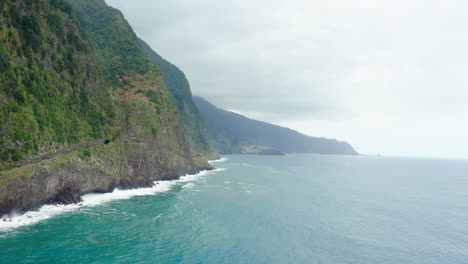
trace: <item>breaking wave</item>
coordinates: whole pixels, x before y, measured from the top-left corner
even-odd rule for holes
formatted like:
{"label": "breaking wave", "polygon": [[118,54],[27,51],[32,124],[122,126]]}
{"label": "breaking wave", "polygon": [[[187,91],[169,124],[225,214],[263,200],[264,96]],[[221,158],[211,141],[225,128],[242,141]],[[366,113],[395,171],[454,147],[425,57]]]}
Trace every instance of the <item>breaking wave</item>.
{"label": "breaking wave", "polygon": [[12,214],[8,216],[4,216],[0,218],[0,231],[9,231],[21,227],[35,224],[61,214],[74,211],[83,207],[91,207],[118,200],[128,199],[132,197],[139,196],[156,195],[160,193],[164,193],[170,191],[172,187],[177,184],[191,182],[210,174],[225,170],[222,168],[218,168],[213,170],[209,170],[202,171],[196,174],[181,176],[178,180],[162,181],[154,181],[155,185],[151,187],[125,190],[116,189],[112,192],[108,193],[90,193],[82,196],[82,202],[77,204],[63,205],[44,205],[36,211],[29,211],[23,214]]}

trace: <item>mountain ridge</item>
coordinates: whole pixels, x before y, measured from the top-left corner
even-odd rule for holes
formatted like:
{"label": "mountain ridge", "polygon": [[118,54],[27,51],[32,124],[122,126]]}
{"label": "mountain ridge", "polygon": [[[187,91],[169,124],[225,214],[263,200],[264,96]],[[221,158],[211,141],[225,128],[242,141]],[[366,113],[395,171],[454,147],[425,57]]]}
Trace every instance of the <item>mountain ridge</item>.
{"label": "mountain ridge", "polygon": [[254,144],[271,148],[287,153],[306,153],[327,154],[350,155],[359,155],[348,142],[333,139],[313,137],[303,134],[292,129],[249,118],[242,115],[219,108],[198,96],[194,96],[194,100],[203,116],[208,134],[214,142],[215,146],[220,153],[240,153],[243,146]]}

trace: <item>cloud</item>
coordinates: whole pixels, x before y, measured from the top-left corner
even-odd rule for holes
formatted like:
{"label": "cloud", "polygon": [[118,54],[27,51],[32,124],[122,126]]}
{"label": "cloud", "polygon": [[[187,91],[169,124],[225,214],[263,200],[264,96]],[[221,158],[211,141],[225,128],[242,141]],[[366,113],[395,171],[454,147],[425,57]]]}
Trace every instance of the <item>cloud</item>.
{"label": "cloud", "polygon": [[[180,67],[190,80],[193,92],[206,98],[219,106],[246,114],[250,117],[288,126],[312,135],[332,137],[348,140],[361,152],[370,153],[468,157],[468,143],[462,143],[462,136],[468,134],[468,94],[466,73],[468,36],[465,32],[468,27],[468,19],[463,12],[468,6],[465,1],[339,0],[294,0],[290,1],[244,0],[231,1],[209,0],[190,1],[186,0],[157,1],[145,0],[126,1],[121,0],[106,0],[109,4],[122,10],[138,35],[147,41],[157,52]],[[427,143],[437,139],[446,142],[441,144]]]}

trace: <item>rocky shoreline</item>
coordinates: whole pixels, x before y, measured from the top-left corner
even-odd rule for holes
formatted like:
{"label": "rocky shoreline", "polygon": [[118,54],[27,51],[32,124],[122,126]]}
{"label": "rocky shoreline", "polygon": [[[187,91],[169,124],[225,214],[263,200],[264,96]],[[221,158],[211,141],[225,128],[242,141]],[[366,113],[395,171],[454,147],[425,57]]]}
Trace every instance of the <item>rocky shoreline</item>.
{"label": "rocky shoreline", "polygon": [[1,173],[0,178],[0,216],[24,213],[33,210],[37,210],[40,206],[48,204],[71,204],[81,202],[81,196],[88,193],[104,193],[111,192],[117,188],[122,190],[155,186],[153,181],[178,179],[181,175],[193,174],[203,170],[208,170],[212,169],[208,162],[196,164],[192,159],[183,158],[155,148],[148,148],[146,144],[138,143],[122,143],[98,146],[89,149],[92,155],[86,158],[80,157],[80,151],[76,151],[51,159],[44,160],[38,163],[17,168]]}

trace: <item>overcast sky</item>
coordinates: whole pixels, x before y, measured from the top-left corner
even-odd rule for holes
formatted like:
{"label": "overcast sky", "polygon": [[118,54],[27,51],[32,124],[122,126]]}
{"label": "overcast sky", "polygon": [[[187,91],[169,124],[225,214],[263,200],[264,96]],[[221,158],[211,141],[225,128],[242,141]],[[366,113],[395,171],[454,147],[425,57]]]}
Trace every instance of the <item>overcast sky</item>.
{"label": "overcast sky", "polygon": [[106,0],[106,2],[122,11],[138,35],[152,46],[155,51],[181,68],[189,79],[193,93],[204,97],[216,105],[245,115],[249,117],[289,127],[310,135],[334,138],[350,142],[360,153],[371,154],[446,157],[468,157],[468,26],[468,1],[444,0],[391,0],[387,1],[371,0],[230,0]]}

